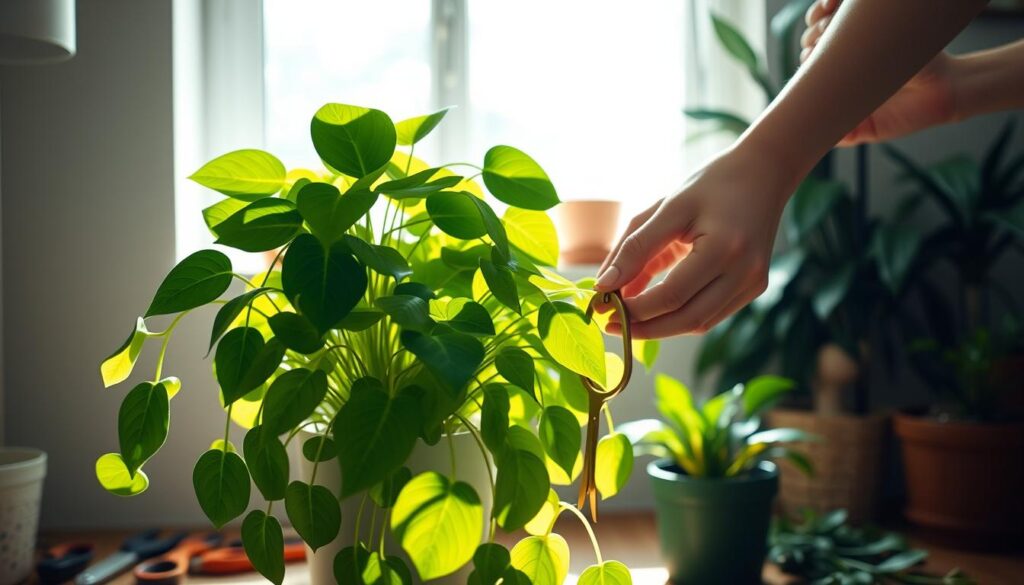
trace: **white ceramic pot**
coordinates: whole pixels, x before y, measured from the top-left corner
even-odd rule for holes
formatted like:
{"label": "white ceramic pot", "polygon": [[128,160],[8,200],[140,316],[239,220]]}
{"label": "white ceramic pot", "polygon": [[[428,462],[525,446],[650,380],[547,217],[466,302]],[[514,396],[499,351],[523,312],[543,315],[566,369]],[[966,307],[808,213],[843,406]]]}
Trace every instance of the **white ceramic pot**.
{"label": "white ceramic pot", "polygon": [[0,585],[13,585],[27,579],[32,571],[42,492],[43,481],[46,471],[46,453],[35,449],[8,447],[0,449]]}
{"label": "white ceramic pot", "polygon": [[[339,551],[353,544],[356,520],[362,496],[353,496],[342,502],[342,523],[339,535],[333,542],[313,552],[307,548],[311,585],[333,585],[335,581],[333,574],[333,560]],[[485,519],[490,517],[492,502],[490,487],[491,470],[485,463],[475,440],[468,432],[454,435],[453,440],[457,465],[457,479],[471,485],[480,497]],[[451,469],[449,444],[443,436],[441,441],[432,447],[419,440],[407,465],[415,476],[426,471],[437,471],[447,475]],[[320,463],[315,482],[326,487],[336,494],[340,493],[341,483],[340,468],[334,460]],[[314,465],[301,455],[301,445],[316,435],[304,431],[299,434],[299,441],[294,442],[297,448],[293,456],[299,458],[301,476],[308,482]],[[430,581],[438,585],[465,585],[471,569],[467,567],[451,575]],[[389,539],[387,553],[401,556],[415,576],[415,569],[397,543]],[[374,505],[368,498],[363,514],[363,532],[367,532]],[[489,522],[484,521],[484,531],[489,526]]]}

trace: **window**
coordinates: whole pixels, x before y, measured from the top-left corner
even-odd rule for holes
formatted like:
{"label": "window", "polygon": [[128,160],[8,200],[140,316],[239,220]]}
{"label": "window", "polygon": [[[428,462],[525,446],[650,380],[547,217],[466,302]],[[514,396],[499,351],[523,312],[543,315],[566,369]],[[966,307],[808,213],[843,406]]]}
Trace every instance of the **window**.
{"label": "window", "polygon": [[[455,104],[448,126],[450,131],[427,141],[434,157],[443,150],[446,159],[478,162],[488,146],[511,143],[532,155],[549,172],[563,199],[599,198],[624,200],[628,211],[665,194],[681,180],[687,163],[684,154],[684,30],[686,1],[654,0],[629,4],[606,0],[521,0],[515,3],[469,0],[363,2],[328,0],[307,0],[301,3],[264,2],[265,51],[266,147],[292,166],[318,165],[307,132],[309,118],[321,104],[332,101],[379,107],[399,119]],[[462,104],[437,101],[461,98]]]}

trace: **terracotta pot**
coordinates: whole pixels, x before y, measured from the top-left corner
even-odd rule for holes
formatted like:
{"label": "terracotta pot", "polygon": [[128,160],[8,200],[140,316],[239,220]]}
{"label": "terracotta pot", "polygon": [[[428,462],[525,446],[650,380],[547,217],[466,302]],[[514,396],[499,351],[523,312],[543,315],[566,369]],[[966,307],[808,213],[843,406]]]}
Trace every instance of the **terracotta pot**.
{"label": "terracotta pot", "polygon": [[555,208],[555,218],[561,250],[561,262],[569,264],[599,264],[603,262],[615,240],[621,204],[617,201],[599,200],[578,200],[563,202]]}
{"label": "terracotta pot", "polygon": [[786,460],[778,461],[781,472],[779,505],[784,515],[798,519],[803,509],[810,509],[822,513],[839,508],[847,509],[853,522],[859,523],[877,519],[881,492],[885,442],[888,429],[888,418],[884,416],[825,415],[807,411],[777,409],[768,413],[767,420],[772,428],[797,428],[819,436],[822,441],[798,445],[799,450],[807,455],[814,466],[815,473],[809,477]]}
{"label": "terracotta pot", "polygon": [[938,421],[931,418],[899,414],[895,418],[895,430],[901,444],[908,500],[905,512],[909,520],[931,530],[933,535],[974,547],[986,548],[1024,539],[1024,423],[1010,424],[980,424]]}

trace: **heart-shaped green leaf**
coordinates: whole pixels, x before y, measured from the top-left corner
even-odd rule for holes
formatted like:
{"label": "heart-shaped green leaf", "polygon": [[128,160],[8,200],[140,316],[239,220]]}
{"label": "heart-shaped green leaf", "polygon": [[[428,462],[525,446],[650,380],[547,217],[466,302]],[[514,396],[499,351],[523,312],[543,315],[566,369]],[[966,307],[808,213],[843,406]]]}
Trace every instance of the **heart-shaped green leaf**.
{"label": "heart-shaped green leaf", "polygon": [[546,467],[538,456],[528,451],[510,447],[505,449],[498,463],[493,514],[500,526],[507,531],[515,531],[526,525],[543,506],[550,487],[550,483]]}
{"label": "heart-shaped green leaf", "polygon": [[266,514],[263,510],[253,510],[244,519],[241,530],[241,534],[243,545],[246,555],[256,570],[267,579],[276,585],[280,585],[283,581],[285,572],[284,547],[283,531],[279,522],[274,516]]}
{"label": "heart-shaped green leaf", "polygon": [[395,124],[397,136],[397,144],[405,146],[409,146],[418,142],[428,135],[441,121],[447,113],[450,108],[445,108],[432,113],[404,120]]}
{"label": "heart-shaped green leaf", "polygon": [[217,529],[242,514],[248,505],[250,494],[250,478],[244,461],[235,452],[228,452],[218,449],[211,449],[203,454],[197,462],[193,471],[193,486],[201,508]]}
{"label": "heart-shaped green leaf", "polygon": [[372,552],[367,560],[366,566],[363,571],[363,581],[369,585],[412,585],[413,581],[411,573],[401,558],[391,555],[384,557],[378,552]]}
{"label": "heart-shaped green leaf", "polygon": [[[344,330],[356,332],[365,330],[379,322],[385,316],[382,312],[370,309],[353,309],[350,313],[337,323],[336,327]],[[399,292],[398,287],[396,287],[395,292]]]}
{"label": "heart-shaped green leaf", "polygon": [[412,479],[412,474],[409,468],[403,466],[389,474],[380,482],[369,489],[368,493],[372,501],[380,508],[389,508],[393,506],[397,500],[399,494],[404,487]]}
{"label": "heart-shaped green leaf", "polygon": [[620,562],[616,561],[606,561],[600,564],[588,567],[580,576],[578,583],[581,585],[632,585],[632,579],[628,567]]}
{"label": "heart-shaped green leaf", "polygon": [[151,457],[160,449],[167,437],[169,425],[169,399],[167,391],[163,384],[155,384],[148,382],[143,382],[131,390],[124,398],[118,415],[118,430],[121,453],[128,471],[132,475]]}
{"label": "heart-shaped green leaf", "polygon": [[583,312],[576,306],[568,303],[555,301],[543,304],[540,308],[538,319],[538,329],[544,348],[556,362],[576,373],[601,383],[606,380],[606,362],[604,352],[604,341],[600,330],[594,320],[588,320]]}
{"label": "heart-shaped green leaf", "polygon": [[429,336],[415,331],[407,330],[401,333],[402,345],[421,360],[431,372],[446,384],[451,391],[458,392],[464,387],[484,358],[484,349],[480,341],[470,335],[454,332]]}
{"label": "heart-shaped green leaf", "polygon": [[207,163],[192,175],[190,179],[202,185],[238,199],[250,201],[276,193],[285,185],[286,170],[281,161],[269,153],[254,149],[245,149],[231,152],[220,156]]}
{"label": "heart-shaped green leaf", "polygon": [[508,237],[503,225],[486,202],[472,194],[464,191],[460,192],[443,191],[428,195],[426,202],[427,211],[437,227],[447,234],[459,239],[470,240],[488,235],[506,258],[509,256]]}
{"label": "heart-shaped green leaf", "polygon": [[393,295],[377,298],[374,303],[375,307],[387,314],[392,321],[404,329],[423,332],[429,332],[434,326],[434,322],[429,315],[429,305],[425,301],[418,297],[410,295]]}
{"label": "heart-shaped green leaf", "polygon": [[311,416],[323,400],[328,390],[327,375],[323,370],[311,370],[304,368],[295,368],[278,376],[270,386],[263,400],[263,426],[269,430],[271,435],[276,436],[294,429]]}
{"label": "heart-shaped green leaf", "polygon": [[479,336],[491,336],[495,335],[495,331],[493,321],[490,315],[484,307],[476,302],[469,301],[463,304],[461,308],[455,316],[446,323],[454,329],[461,332]]}
{"label": "heart-shaped green leaf", "polygon": [[452,482],[437,472],[427,472],[413,478],[400,493],[392,512],[391,527],[397,539],[412,561],[421,579],[428,581],[454,572],[470,560],[480,540],[483,528],[482,506],[476,493],[470,485],[462,482]]}
{"label": "heart-shaped green leaf", "polygon": [[487,259],[480,259],[480,270],[489,290],[499,302],[517,313],[522,314],[517,287],[514,276],[509,269],[504,266],[498,265]]}
{"label": "heart-shaped green leaf", "polygon": [[176,313],[198,307],[213,301],[226,291],[232,281],[232,266],[230,260],[223,253],[213,250],[201,250],[188,256],[172,268],[159,287],[144,317]]}
{"label": "heart-shaped green leaf", "polygon": [[525,574],[533,585],[559,585],[563,583],[568,573],[570,554],[568,544],[560,535],[554,534],[543,536],[531,536],[524,539],[515,545],[510,554],[512,567]]}
{"label": "heart-shaped green leaf", "polygon": [[502,577],[510,565],[510,553],[505,547],[496,543],[485,543],[480,545],[474,553],[473,558],[474,570],[469,576],[469,584],[474,585],[495,585]]}
{"label": "heart-shaped green leaf", "polygon": [[349,248],[358,260],[378,273],[386,276],[390,276],[398,281],[410,276],[413,272],[405,258],[394,248],[367,243],[361,239],[347,234],[344,238]]}
{"label": "heart-shaped green leaf", "polygon": [[302,316],[295,313],[283,312],[271,316],[268,323],[276,338],[280,340],[285,347],[293,351],[303,354],[312,354],[320,350],[324,345],[324,340],[314,325]]}
{"label": "heart-shaped green leaf", "polygon": [[114,352],[103,361],[100,368],[104,387],[108,388],[121,382],[128,378],[132,371],[146,339],[149,334],[144,321],[141,317],[137,319],[135,327],[125,342]]}
{"label": "heart-shaped green leaf", "polygon": [[350,105],[331,103],[325,105],[318,110],[311,122],[311,134],[314,147],[323,161],[333,168],[351,177],[361,178],[385,166],[391,158],[396,146],[396,132],[393,122],[387,114],[379,110]]}
{"label": "heart-shaped green leaf", "polygon": [[284,347],[275,337],[266,343],[261,333],[253,327],[239,327],[227,332],[217,347],[214,359],[217,379],[223,393],[225,405],[229,405],[262,384],[274,373],[281,362],[285,351]]}
{"label": "heart-shaped green leaf", "polygon": [[337,455],[337,446],[331,438],[324,436],[319,436],[308,439],[304,443],[302,449],[303,454],[306,459],[312,462],[322,462],[334,459]]}
{"label": "heart-shaped green leaf", "polygon": [[535,374],[533,359],[523,350],[517,347],[505,347],[500,350],[495,359],[495,365],[498,373],[508,381],[529,393],[533,395]]}
{"label": "heart-shaped green leaf", "polygon": [[332,328],[354,308],[367,289],[367,277],[365,269],[351,256],[343,243],[337,242],[326,251],[317,238],[309,234],[301,234],[291,244],[283,262],[282,277],[283,288],[290,301],[322,333]]}
{"label": "heart-shaped green leaf", "polygon": [[216,226],[217,239],[216,243],[250,252],[258,252],[275,249],[290,241],[302,228],[303,218],[292,202],[280,198],[267,197],[251,203]]}
{"label": "heart-shaped green leaf", "polygon": [[557,194],[550,180],[542,168],[530,157],[521,151],[509,146],[495,146],[486,153],[484,162],[483,179],[488,190],[499,200],[512,206],[525,209],[544,211],[559,203]]}
{"label": "heart-shaped green leaf", "polygon": [[356,543],[355,545],[344,548],[338,552],[333,561],[333,574],[337,584],[356,585],[367,585],[363,576],[371,555],[362,543]]}
{"label": "heart-shaped green leaf", "polygon": [[299,481],[292,481],[286,490],[285,505],[287,515],[293,526],[303,540],[314,551],[331,542],[337,537],[341,523],[341,511],[338,501],[328,488],[318,485],[312,485]]}
{"label": "heart-shaped green leaf", "polygon": [[232,198],[228,198],[220,201],[215,204],[203,209],[202,214],[205,222],[211,234],[215,237],[219,237],[217,227],[237,212],[244,208],[249,202],[243,200]]}
{"label": "heart-shaped green leaf", "polygon": [[482,388],[483,398],[480,427],[483,442],[492,453],[500,454],[504,445],[509,425],[509,413],[510,405],[508,393],[504,386],[497,384],[488,384]]}
{"label": "heart-shaped green leaf", "polygon": [[120,454],[114,453],[107,453],[98,458],[95,465],[95,472],[98,480],[102,487],[115,495],[124,497],[137,495],[145,491],[149,485],[148,476],[140,469],[132,476],[129,472]]}
{"label": "heart-shaped green leaf", "polygon": [[327,183],[313,182],[302,187],[297,196],[297,204],[298,210],[313,232],[325,245],[329,245],[340,239],[342,235],[368,212],[377,199],[376,193],[363,189],[351,190],[342,195],[335,186]]}
{"label": "heart-shaped green leaf", "polygon": [[256,425],[246,433],[243,443],[243,451],[250,475],[259,490],[267,501],[279,500],[285,497],[289,472],[289,460],[285,448],[279,439],[261,425]]}
{"label": "heart-shaped green leaf", "polygon": [[334,437],[342,470],[342,497],[347,497],[379,482],[405,462],[411,453],[416,440],[419,423],[418,404],[409,394],[401,393],[389,398],[380,381],[373,378],[361,378],[354,383],[348,400],[338,413],[334,428]]}
{"label": "heart-shaped green leaf", "polygon": [[550,406],[545,408],[541,417],[538,434],[545,451],[550,458],[571,477],[577,459],[580,453],[581,432],[580,425],[575,416],[565,408],[558,406]]}
{"label": "heart-shaped green leaf", "polygon": [[634,459],[632,446],[627,436],[621,433],[614,432],[604,437],[599,441],[597,448],[595,471],[595,483],[603,499],[608,499],[616,495],[627,483],[632,472]]}
{"label": "heart-shaped green leaf", "polygon": [[559,244],[557,232],[553,223],[547,213],[511,207],[506,210],[503,221],[510,243],[538,263],[548,266],[553,266],[557,265],[559,253]]}
{"label": "heart-shaped green leaf", "polygon": [[458,185],[464,178],[457,175],[451,175],[433,178],[438,172],[439,168],[430,168],[405,177],[379,184],[375,188],[376,192],[385,194],[394,200],[413,199],[421,199],[431,194]]}

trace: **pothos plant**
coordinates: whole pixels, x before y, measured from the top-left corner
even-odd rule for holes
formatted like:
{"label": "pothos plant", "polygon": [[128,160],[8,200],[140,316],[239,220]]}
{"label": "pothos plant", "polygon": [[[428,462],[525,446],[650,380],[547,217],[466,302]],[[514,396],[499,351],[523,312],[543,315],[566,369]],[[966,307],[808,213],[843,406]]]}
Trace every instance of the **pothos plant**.
{"label": "pothos plant", "polygon": [[[404,549],[422,581],[445,576],[472,562],[474,583],[562,583],[568,568],[568,546],[552,529],[560,513],[577,510],[558,500],[550,486],[571,483],[581,470],[581,424],[586,421],[587,399],[579,375],[604,383],[622,372],[621,358],[605,352],[600,327],[583,313],[591,295],[588,282],[572,283],[552,271],[558,256],[557,234],[545,211],[560,201],[543,168],[523,152],[505,145],[489,149],[481,166],[461,162],[434,167],[414,156],[415,146],[443,120],[445,110],[395,123],[382,110],[328,103],[311,119],[311,140],[326,169],[288,171],[274,155],[258,150],[240,150],[215,158],[190,178],[227,196],[202,213],[218,244],[250,252],[279,251],[267,272],[250,278],[235,272],[227,255],[212,249],[190,254],[170,271],[124,344],[100,366],[106,387],[127,380],[146,342],[160,342],[155,373],[126,394],[117,420],[121,452],[102,455],[95,466],[100,484],[117,495],[136,495],[149,486],[143,466],[166,441],[170,402],[182,383],[163,374],[164,358],[175,328],[185,316],[205,305],[217,305],[209,343],[226,424],[192,470],[195,490],[201,508],[217,528],[245,514],[253,483],[268,503],[243,518],[244,548],[257,570],[276,584],[283,580],[281,511],[313,551],[333,541],[339,533],[342,500],[353,498],[377,510],[335,559],[336,578],[343,583],[410,582],[411,570],[385,546],[385,534]],[[451,466],[414,475],[406,465],[417,442],[450,441],[457,433],[469,433],[489,468],[493,514],[485,518],[480,493],[455,477],[454,449]],[[596,482],[604,499],[616,494],[629,477],[633,457],[626,437],[613,431],[600,441]],[[297,451],[314,465],[311,476],[290,480],[288,447],[305,429],[314,433]],[[600,561],[580,582],[630,582],[622,564]],[[340,465],[342,482],[338,494],[315,482],[321,465]],[[498,529],[530,533],[509,552],[492,541]],[[240,453],[228,440],[232,421],[247,429]],[[507,209],[500,218],[486,200],[478,179]],[[149,331],[152,318],[172,317],[162,332]],[[651,344],[636,352],[652,361],[657,347]],[[236,279],[245,290],[224,297]]]}

